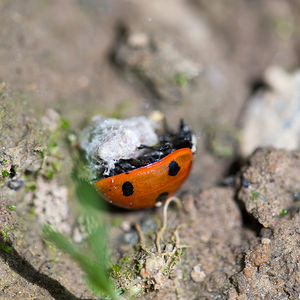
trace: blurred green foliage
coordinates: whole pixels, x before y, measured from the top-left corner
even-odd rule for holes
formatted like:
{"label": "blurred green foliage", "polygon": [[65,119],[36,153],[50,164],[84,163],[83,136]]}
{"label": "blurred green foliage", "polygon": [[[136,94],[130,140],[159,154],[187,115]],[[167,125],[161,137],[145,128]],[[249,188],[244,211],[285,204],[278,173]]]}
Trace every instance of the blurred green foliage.
{"label": "blurred green foliage", "polygon": [[108,256],[108,243],[107,239],[105,218],[103,216],[103,212],[105,205],[93,187],[86,181],[79,176],[80,170],[82,164],[78,163],[75,168],[73,176],[73,180],[75,184],[76,206],[80,213],[79,217],[83,232],[86,236],[80,245],[75,243],[65,236],[57,231],[53,230],[50,226],[44,226],[43,231],[46,240],[54,243],[56,247],[69,254],[73,260],[77,262],[80,267],[84,271],[86,280],[92,291],[98,296],[107,296],[114,300],[125,299],[120,296],[109,276],[109,272],[111,268],[110,260]]}

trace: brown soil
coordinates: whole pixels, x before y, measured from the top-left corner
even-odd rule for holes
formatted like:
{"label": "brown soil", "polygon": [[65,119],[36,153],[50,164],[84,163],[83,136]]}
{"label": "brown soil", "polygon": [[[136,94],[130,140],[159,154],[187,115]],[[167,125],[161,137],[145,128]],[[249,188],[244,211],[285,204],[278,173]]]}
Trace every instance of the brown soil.
{"label": "brown soil", "polygon": [[[0,4],[0,200],[0,296],[4,299],[96,299],[86,286],[80,269],[68,256],[46,244],[41,237],[41,225],[47,222],[76,240],[77,223],[74,186],[72,182],[73,155],[76,150],[76,136],[94,114],[122,118],[146,114],[158,109],[165,114],[171,127],[177,127],[179,119],[183,118],[197,134],[198,148],[191,176],[178,195],[183,201],[183,212],[170,207],[168,213],[168,226],[162,242],[163,251],[173,251],[172,233],[177,232],[181,242],[175,246],[185,245],[176,264],[170,270],[167,276],[155,268],[155,261],[145,260],[139,275],[146,292],[139,299],[298,299],[300,291],[299,282],[299,233],[300,153],[267,148],[261,149],[251,156],[248,164],[239,154],[239,124],[248,95],[262,84],[262,74],[269,65],[278,65],[291,71],[299,66],[300,29],[300,6],[297,0],[234,1],[170,0],[161,1],[69,0],[46,1],[36,0],[20,1],[2,0]],[[162,209],[131,212],[110,208],[105,214],[121,224],[111,229],[110,235],[113,252],[112,260],[126,268],[119,260],[123,257],[137,257],[139,241],[134,225],[140,224],[151,258],[161,259],[154,246],[155,234],[161,225]],[[120,287],[127,287],[129,283],[121,278],[115,280]]]}

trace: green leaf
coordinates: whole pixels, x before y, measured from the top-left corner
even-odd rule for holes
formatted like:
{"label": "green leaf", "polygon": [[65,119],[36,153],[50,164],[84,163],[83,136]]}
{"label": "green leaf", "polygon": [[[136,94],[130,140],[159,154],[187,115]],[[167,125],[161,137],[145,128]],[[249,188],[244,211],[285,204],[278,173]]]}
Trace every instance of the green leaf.
{"label": "green leaf", "polygon": [[15,210],[16,208],[16,206],[15,205],[11,205],[6,207],[10,210]]}
{"label": "green leaf", "polygon": [[176,74],[175,79],[177,85],[179,86],[183,86],[187,83],[187,79],[185,75],[181,74]]}
{"label": "green leaf", "polygon": [[26,187],[28,191],[29,190],[32,191],[36,190],[36,185],[32,184],[33,185],[30,185]]}
{"label": "green leaf", "polygon": [[255,191],[253,191],[252,194],[252,198],[254,201],[258,199],[260,195],[259,192]]}
{"label": "green leaf", "polygon": [[[76,261],[85,273],[87,282],[94,291],[99,295],[103,293],[109,296],[113,299],[119,299],[115,292],[113,283],[110,280],[107,274],[107,270],[105,266],[103,245],[104,241],[100,246],[101,236],[95,240],[94,234],[89,237],[92,248],[91,251],[96,257],[90,257],[91,255],[85,251],[82,250],[59,232],[55,231],[49,226],[44,226],[43,231],[46,238],[51,241],[54,242],[56,246],[70,255],[72,259]],[[100,232],[99,231],[95,231],[95,234]],[[99,253],[94,251],[100,251]]]}
{"label": "green leaf", "polygon": [[68,131],[70,128],[70,121],[68,119],[62,118],[61,120],[61,124],[60,126],[62,130]]}
{"label": "green leaf", "polygon": [[282,216],[287,214],[289,212],[285,209],[282,209],[280,213],[281,216],[282,214]]}
{"label": "green leaf", "polygon": [[5,251],[3,252],[10,253],[12,251],[12,247],[9,246],[4,244],[0,244],[0,250]]}
{"label": "green leaf", "polygon": [[6,170],[3,170],[2,172],[2,176],[5,178],[9,176],[10,174],[11,173]]}

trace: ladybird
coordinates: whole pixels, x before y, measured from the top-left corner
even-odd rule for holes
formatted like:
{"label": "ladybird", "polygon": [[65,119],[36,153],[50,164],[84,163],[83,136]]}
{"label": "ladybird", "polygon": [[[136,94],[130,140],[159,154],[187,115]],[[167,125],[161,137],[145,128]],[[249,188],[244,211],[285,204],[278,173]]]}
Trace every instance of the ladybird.
{"label": "ladybird", "polygon": [[159,142],[156,146],[152,147],[140,145],[139,149],[145,149],[146,152],[140,157],[131,159],[120,159],[105,177],[102,173],[102,178],[94,182],[95,188],[108,202],[121,207],[129,209],[141,209],[148,208],[159,205],[177,191],[189,175],[192,166],[195,143],[194,136],[189,128],[181,121],[178,132],[174,133],[168,132],[159,138]]}
{"label": "ladybird", "polygon": [[160,160],[156,162],[129,172],[105,178],[94,183],[95,187],[104,197],[107,201],[123,208],[140,209],[152,207],[159,203],[164,201],[179,189],[179,188],[188,176],[192,166],[193,155],[190,148],[182,148],[177,150],[176,150]]}

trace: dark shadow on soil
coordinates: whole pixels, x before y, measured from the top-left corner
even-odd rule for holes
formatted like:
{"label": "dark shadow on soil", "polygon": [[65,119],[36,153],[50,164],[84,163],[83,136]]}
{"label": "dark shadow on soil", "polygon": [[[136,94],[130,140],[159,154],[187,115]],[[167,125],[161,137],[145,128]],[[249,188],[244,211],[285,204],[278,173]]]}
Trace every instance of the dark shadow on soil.
{"label": "dark shadow on soil", "polygon": [[243,227],[244,227],[251,230],[252,231],[257,235],[255,236],[259,236],[261,231],[263,227],[254,217],[247,212],[245,206],[243,202],[238,199],[237,193],[234,198],[241,212],[242,216],[243,223]]}
{"label": "dark shadow on soil", "polygon": [[224,175],[225,180],[221,185],[229,186],[234,188],[235,192],[234,199],[238,206],[240,210],[242,217],[243,223],[243,227],[247,228],[254,232],[258,237],[263,227],[252,215],[247,212],[245,205],[239,198],[238,195],[242,184],[247,184],[242,177],[242,167],[250,163],[242,159],[243,158],[238,157],[228,168]]}
{"label": "dark shadow on soil", "polygon": [[73,300],[77,300],[82,299],[76,297],[56,280],[51,278],[35,269],[31,264],[22,257],[19,254],[12,246],[10,243],[4,241],[0,237],[0,243],[4,248],[5,246],[6,251],[0,250],[0,257],[2,257],[12,270],[17,273],[29,282],[47,290],[52,297],[57,300],[63,300],[68,299]]}
{"label": "dark shadow on soil", "polygon": [[255,78],[248,84],[250,85],[249,98],[258,92],[260,92],[265,91],[270,89],[270,86],[261,78]]}

